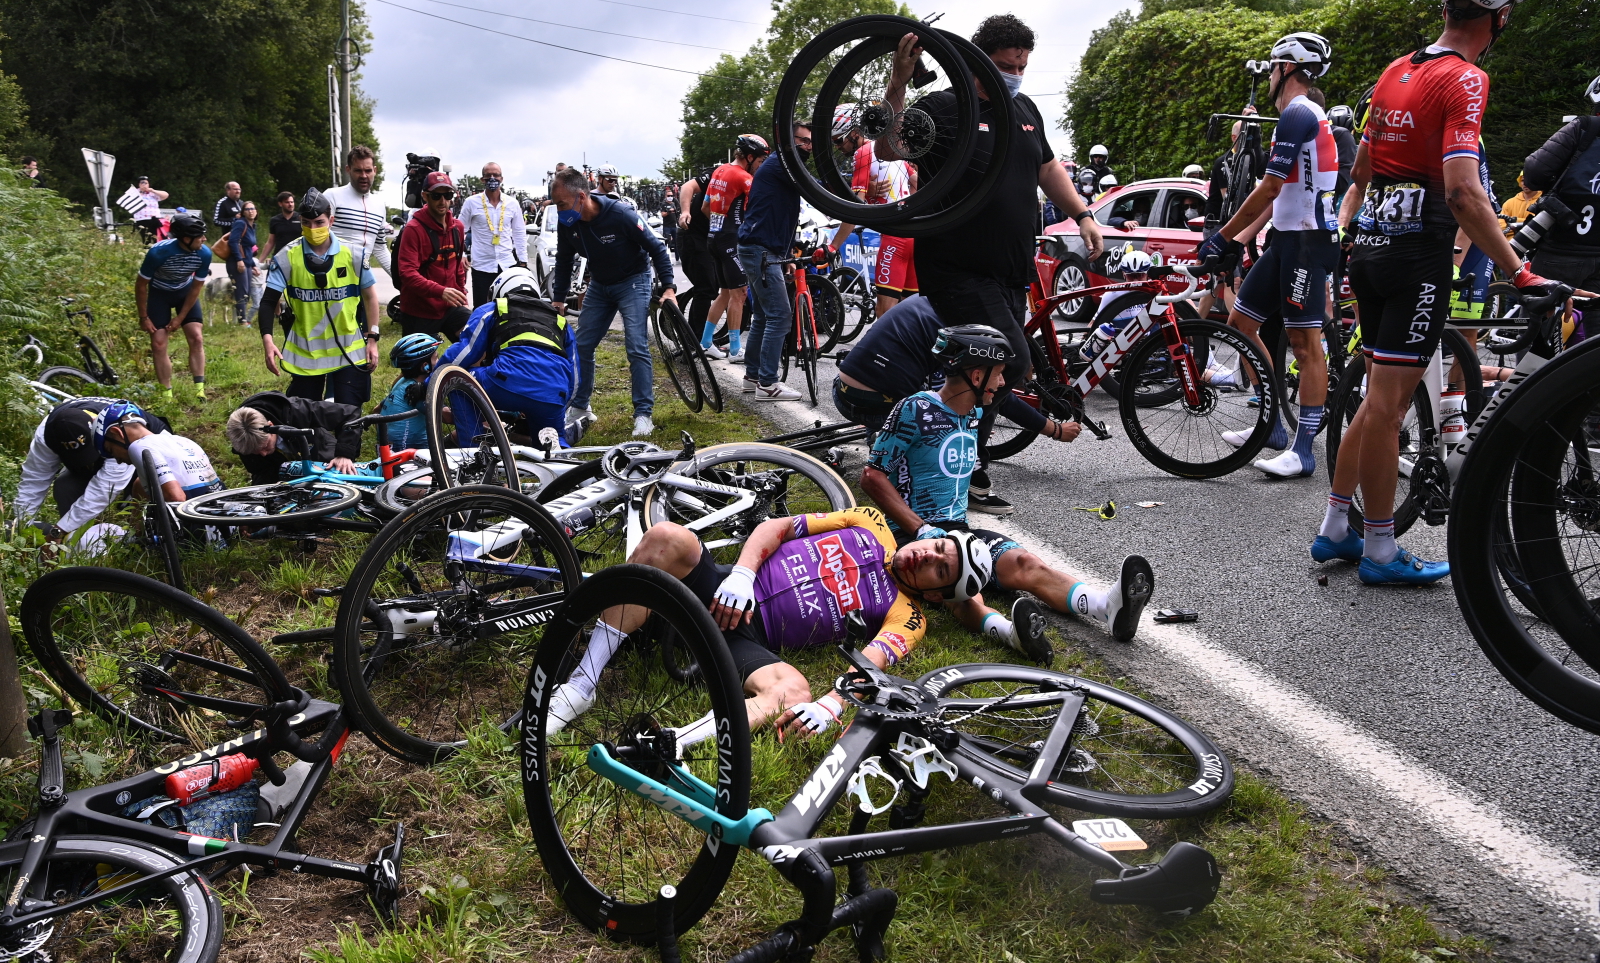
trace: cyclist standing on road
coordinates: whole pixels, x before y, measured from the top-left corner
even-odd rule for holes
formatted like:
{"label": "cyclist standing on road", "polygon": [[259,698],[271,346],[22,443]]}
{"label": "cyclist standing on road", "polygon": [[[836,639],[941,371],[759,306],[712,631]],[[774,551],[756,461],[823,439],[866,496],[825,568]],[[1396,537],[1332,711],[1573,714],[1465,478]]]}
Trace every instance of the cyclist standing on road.
{"label": "cyclist standing on road", "polygon": [[[975,157],[992,157],[992,128],[999,120],[990,98],[1009,95],[1016,129],[989,202],[969,219],[944,231],[918,237],[914,256],[921,291],[948,325],[979,322],[1004,332],[1014,352],[1000,400],[1026,378],[1028,353],[1023,328],[1026,318],[1028,285],[1034,274],[1039,189],[1079,225],[1080,236],[1092,260],[1103,252],[1100,229],[1051,149],[1037,105],[1019,91],[1035,40],[1032,29],[1008,13],[984,19],[973,36],[973,43],[992,60],[1006,82],[1006,91],[986,91],[978,81],[979,107]],[[905,91],[921,53],[915,34],[907,34],[899,43],[885,100],[896,112],[905,110]],[[985,465],[981,462],[971,481],[969,509],[990,514],[1010,514],[1012,505],[992,492]],[[931,115],[938,130],[955,126],[957,119],[955,94],[943,90],[920,99],[917,107]],[[916,160],[923,179],[936,177],[948,154],[938,145]],[[954,190],[970,190],[982,175],[986,163],[974,162]],[[887,136],[876,141],[877,156],[886,160],[901,159]],[[993,424],[994,408],[985,412],[979,444],[986,445]]]}
{"label": "cyclist standing on road", "polygon": [[[1228,321],[1270,357],[1259,333],[1263,325],[1281,320],[1300,371],[1299,426],[1292,445],[1282,422],[1275,417],[1267,447],[1285,451],[1279,456],[1254,462],[1257,468],[1274,477],[1308,477],[1316,471],[1312,447],[1322,418],[1327,389],[1326,355],[1321,340],[1328,276],[1337,268],[1338,248],[1334,193],[1338,176],[1338,149],[1324,112],[1308,94],[1331,65],[1332,47],[1319,34],[1295,33],[1282,38],[1272,47],[1269,100],[1281,111],[1263,177],[1228,222],[1202,244],[1197,255],[1202,263],[1213,257],[1234,262],[1270,212],[1276,235],[1271,246],[1255,263],[1238,290]],[[1237,447],[1247,442],[1252,430],[1223,432],[1223,439]],[[1271,390],[1267,372],[1257,372],[1263,392]]]}
{"label": "cyclist standing on road", "polygon": [[[800,208],[800,194],[780,155],[770,155],[754,173],[742,224],[738,230],[738,258],[746,276],[750,278],[754,300],[742,390],[758,401],[799,400],[800,393],[777,379],[785,340],[793,328],[794,314],[782,266],[771,261],[789,257],[798,224]],[[802,161],[809,160],[812,147],[810,124],[794,119],[792,133]]]}
{"label": "cyclist standing on road", "polygon": [[135,285],[136,306],[141,325],[151,339],[152,357],[158,382],[163,386],[163,400],[172,400],[172,367],[168,349],[169,336],[174,327],[181,327],[189,348],[188,364],[198,398],[205,400],[205,361],[202,310],[199,301],[213,254],[205,242],[205,225],[197,215],[185,213],[173,216],[169,228],[171,237],[150,247],[144,256]]}
{"label": "cyclist standing on road", "polygon": [[1527,158],[1522,179],[1526,188],[1554,195],[1571,210],[1573,216],[1558,221],[1538,247],[1533,259],[1533,268],[1542,276],[1583,289],[1600,292],[1600,76],[1589,84],[1586,92],[1592,115],[1575,119],[1561,128],[1546,143]]}
{"label": "cyclist standing on road", "polygon": [[698,176],[685,181],[679,189],[678,238],[678,254],[682,268],[692,287],[686,318],[692,331],[702,331],[701,346],[711,357],[725,356],[720,351],[710,352],[716,324],[707,320],[714,300],[720,297],[719,266],[711,249],[710,220],[703,203],[711,176],[711,171],[705,171]]}
{"label": "cyclist standing on road", "polygon": [[712,336],[717,322],[726,312],[729,335],[729,355],[734,362],[744,361],[746,356],[741,340],[748,277],[738,258],[739,230],[747,205],[754,172],[771,152],[767,142],[756,134],[743,134],[738,138],[733,161],[719,166],[710,174],[700,205],[708,219],[709,247],[717,269],[716,282],[720,290],[710,309],[702,339],[702,348],[710,348],[708,355],[716,359],[723,355],[712,346]]}
{"label": "cyclist standing on road", "polygon": [[[299,207],[303,237],[275,255],[270,262],[258,318],[267,367],[276,376],[280,366],[292,376],[286,394],[292,397],[319,399],[331,396],[334,401],[359,407],[371,397],[371,374],[378,361],[379,317],[373,276],[356,252],[344,246],[331,231],[331,204],[313,187],[304,194]],[[288,304],[289,312],[284,348],[277,348],[272,330],[280,299]]]}
{"label": "cyclist standing on road", "polygon": [[[1045,665],[1052,659],[1037,598],[1061,613],[1076,612],[1108,624],[1118,642],[1130,641],[1153,589],[1154,575],[1145,558],[1135,555],[1125,559],[1120,584],[1112,591],[1097,589],[1051,568],[1012,539],[995,532],[970,528],[967,521],[967,487],[977,460],[977,427],[982,406],[990,404],[1004,380],[1004,366],[1011,354],[1006,338],[999,331],[979,324],[942,329],[931,353],[943,364],[947,379],[939,391],[923,391],[899,401],[873,444],[869,461],[861,476],[862,489],[882,508],[901,541],[941,538],[954,531],[969,532],[981,541],[991,556],[991,576],[984,587],[1031,593],[1015,602],[1010,620],[985,604],[979,594],[952,608],[962,625]],[[1080,426],[1072,422],[1068,431],[1075,438]]]}
{"label": "cyclist standing on road", "polygon": [[[1369,373],[1367,394],[1345,434],[1338,459],[1325,519],[1310,549],[1313,559],[1359,561],[1358,577],[1366,584],[1427,584],[1449,575],[1449,562],[1425,562],[1395,544],[1393,509],[1398,473],[1398,433],[1429,359],[1436,350],[1448,316],[1454,240],[1458,224],[1521,289],[1541,290],[1549,284],[1523,265],[1502,234],[1480,177],[1479,137],[1489,86],[1487,74],[1474,65],[1505,28],[1516,0],[1447,0],[1441,5],[1446,27],[1437,42],[1389,64],[1375,88],[1350,187],[1340,212],[1341,226],[1356,226],[1349,278],[1358,300]],[[1348,511],[1358,484],[1367,518],[1364,538],[1349,527]]]}
{"label": "cyclist standing on road", "polygon": [[[870,204],[898,203],[915,189],[915,173],[908,161],[883,161],[876,159],[873,144],[860,133],[856,104],[840,104],[835,111],[832,134],[835,148],[853,155],[852,190],[860,201]],[[914,239],[880,235],[874,278],[874,287],[877,295],[875,317],[881,317],[897,302],[916,293],[918,285],[914,261]],[[829,253],[837,253],[841,245],[855,229],[855,224],[841,223],[828,247]]]}

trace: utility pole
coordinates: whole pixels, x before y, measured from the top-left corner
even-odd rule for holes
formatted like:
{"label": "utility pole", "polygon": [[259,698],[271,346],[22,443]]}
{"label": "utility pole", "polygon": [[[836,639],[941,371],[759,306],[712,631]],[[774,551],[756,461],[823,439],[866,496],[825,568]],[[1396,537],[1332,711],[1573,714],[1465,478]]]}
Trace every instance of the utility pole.
{"label": "utility pole", "polygon": [[339,63],[341,74],[340,97],[341,142],[340,159],[341,163],[353,144],[351,98],[351,89],[354,70],[352,53],[353,49],[353,40],[351,30],[350,0],[340,0],[342,31],[340,40]]}

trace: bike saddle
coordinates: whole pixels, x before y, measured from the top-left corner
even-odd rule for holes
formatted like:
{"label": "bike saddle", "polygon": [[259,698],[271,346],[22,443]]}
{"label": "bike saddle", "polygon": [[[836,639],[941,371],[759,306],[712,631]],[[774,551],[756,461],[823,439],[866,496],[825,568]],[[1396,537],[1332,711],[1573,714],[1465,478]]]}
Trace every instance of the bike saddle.
{"label": "bike saddle", "polygon": [[1216,898],[1220,885],[1220,872],[1214,857],[1202,848],[1186,842],[1178,842],[1171,847],[1159,862],[1128,868],[1119,878],[1095,880],[1089,896],[1096,902],[1115,905],[1131,904],[1144,906],[1162,913],[1186,916],[1208,905]]}

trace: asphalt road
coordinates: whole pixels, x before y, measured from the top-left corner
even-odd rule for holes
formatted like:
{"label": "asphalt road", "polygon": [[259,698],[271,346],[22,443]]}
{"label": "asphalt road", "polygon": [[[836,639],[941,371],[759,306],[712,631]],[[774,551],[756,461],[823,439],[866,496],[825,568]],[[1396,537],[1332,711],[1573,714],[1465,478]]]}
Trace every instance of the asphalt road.
{"label": "asphalt road", "polygon": [[[1088,432],[1069,446],[1041,439],[1011,460],[990,467],[995,488],[1017,506],[1013,517],[984,527],[1004,528],[1054,563],[1105,584],[1129,552],[1146,555],[1156,571],[1156,590],[1138,638],[1124,646],[1081,620],[1060,619],[1069,636],[1210,733],[1233,757],[1333,823],[1455,926],[1490,937],[1507,959],[1592,961],[1600,941],[1600,794],[1596,774],[1600,739],[1561,723],[1526,701],[1492,669],[1462,621],[1449,581],[1428,588],[1369,588],[1357,582],[1353,565],[1312,563],[1306,551],[1324,512],[1328,481],[1324,468],[1311,480],[1275,481],[1250,468],[1211,482],[1179,479],[1153,468],[1127,443],[1113,400],[1098,391],[1090,397],[1089,412],[1114,430],[1111,441],[1097,442]],[[750,403],[786,431],[838,418],[828,399],[834,369],[825,362],[817,410],[800,403]],[[1445,557],[1444,530],[1419,527],[1400,541],[1425,558]],[[1166,606],[1198,609],[1201,621],[1182,628],[1152,624],[1148,613]],[[727,395],[739,399],[740,368],[716,362]],[[1114,521],[1071,509],[1102,505],[1109,498],[1119,506]],[[858,446],[847,458],[846,473],[859,472],[865,453]],[[803,389],[803,378],[791,371],[790,384]]]}

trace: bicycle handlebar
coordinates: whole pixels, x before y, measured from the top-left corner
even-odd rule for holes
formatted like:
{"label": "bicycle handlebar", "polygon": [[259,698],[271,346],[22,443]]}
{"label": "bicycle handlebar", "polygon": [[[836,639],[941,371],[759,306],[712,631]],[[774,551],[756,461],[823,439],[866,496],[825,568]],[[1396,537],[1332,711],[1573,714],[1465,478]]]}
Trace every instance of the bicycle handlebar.
{"label": "bicycle handlebar", "polygon": [[302,436],[310,436],[314,434],[316,429],[298,428],[286,425],[270,424],[259,429],[265,433],[291,437]]}
{"label": "bicycle handlebar", "polygon": [[1185,289],[1181,293],[1170,295],[1158,295],[1153,299],[1154,303],[1167,304],[1190,299],[1199,286],[1200,275],[1191,272],[1181,265],[1175,268],[1177,272],[1188,279]]}

